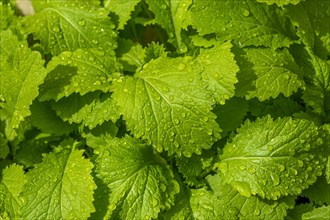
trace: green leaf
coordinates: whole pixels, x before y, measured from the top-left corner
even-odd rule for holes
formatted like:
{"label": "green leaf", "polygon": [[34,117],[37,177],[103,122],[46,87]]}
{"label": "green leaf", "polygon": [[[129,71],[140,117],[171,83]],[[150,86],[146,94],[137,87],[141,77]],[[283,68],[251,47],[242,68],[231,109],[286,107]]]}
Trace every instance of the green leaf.
{"label": "green leaf", "polygon": [[[42,163],[35,165],[35,167],[27,173],[28,181],[23,190],[22,194],[23,198],[27,201],[25,205],[22,209],[22,218],[29,219],[73,219],[71,218],[86,219],[89,217],[91,212],[95,211],[93,204],[93,192],[96,186],[92,179],[90,173],[93,166],[91,162],[83,158],[83,151],[74,149],[74,147],[77,143],[73,144],[73,149],[57,149],[56,152],[46,155]],[[72,141],[68,141],[65,143],[60,144],[64,147],[67,148],[72,146]]]}
{"label": "green leaf", "polygon": [[129,71],[134,73],[137,68],[141,68],[145,62],[144,60],[146,55],[145,54],[145,50],[142,46],[141,44],[135,43],[134,43],[130,40],[120,38],[118,42],[118,48],[116,51],[119,58],[119,60],[123,66],[124,71]]}
{"label": "green leaf", "polygon": [[318,178],[318,179],[314,184],[307,189],[308,190],[303,191],[302,196],[308,197],[310,201],[314,202],[313,203],[321,206],[325,204],[330,204],[330,184],[327,184],[326,179],[324,176],[322,176]]}
{"label": "green leaf", "polygon": [[76,127],[65,122],[59,117],[56,114],[51,108],[51,106],[49,102],[34,102],[31,108],[32,115],[30,117],[32,125],[38,128],[42,131],[46,133],[53,134],[57,135],[68,134],[74,130],[75,128]]}
{"label": "green leaf", "polygon": [[271,97],[276,98],[281,93],[287,97],[291,95],[304,85],[304,81],[300,77],[302,74],[300,68],[295,62],[287,49],[278,50],[276,51],[266,48],[250,48],[244,50],[244,55],[237,57],[240,70],[237,76],[239,81],[236,85],[236,94],[239,96],[244,96],[248,99],[256,97],[261,101],[265,100]]}
{"label": "green leaf", "polygon": [[302,216],[302,220],[328,220],[330,215],[330,206],[328,205],[329,206],[324,206],[317,208],[316,207],[313,211],[306,213],[305,212]]}
{"label": "green leaf", "polygon": [[7,140],[6,140],[4,135],[1,131],[0,133],[0,159],[2,159],[6,158],[9,153],[9,149],[10,151],[8,144]]}
{"label": "green leaf", "polygon": [[181,32],[182,28],[186,28],[185,23],[186,18],[187,20],[188,9],[192,3],[192,0],[146,0],[147,4],[149,5],[149,9],[153,12],[155,17],[154,22],[162,26],[167,32],[169,36],[169,42],[173,44],[177,49],[181,53],[186,51],[187,49],[183,43],[181,37]]}
{"label": "green leaf", "polygon": [[78,93],[82,95],[93,91],[100,90],[105,92],[109,91],[110,83],[115,75],[115,72],[119,71],[120,66],[112,55],[103,51],[94,49],[88,50],[79,49],[73,52],[62,52],[59,56],[55,57],[48,63],[47,68],[48,74],[43,85],[41,86],[40,99],[42,101],[53,99],[58,100],[64,97],[66,97],[74,93]]}
{"label": "green leaf", "polygon": [[0,30],[3,30],[7,29],[11,22],[14,16],[14,12],[12,8],[11,9],[11,4],[7,3],[7,4],[4,2],[0,2],[0,15],[1,13],[0,20]]}
{"label": "green leaf", "polygon": [[135,7],[141,0],[129,0],[131,1],[123,0],[104,0],[103,3],[104,7],[108,9],[118,15],[119,19],[118,29],[124,29],[124,27],[129,19],[131,18],[131,14]]}
{"label": "green leaf", "polygon": [[39,1],[35,3],[38,9],[35,15],[26,17],[23,22],[27,33],[33,33],[35,39],[39,40],[46,53],[50,53],[53,55],[58,55],[64,51],[74,51],[80,48],[95,48],[103,50],[112,51],[117,47],[115,40],[117,35],[115,31],[113,31],[114,26],[107,15],[107,11],[103,8],[94,7],[93,5],[87,2],[72,2],[53,1],[48,3],[48,1]]}
{"label": "green leaf", "polygon": [[0,110],[1,118],[4,118],[6,122],[5,135],[9,140],[13,140],[17,135],[16,130],[24,119],[31,114],[29,108],[33,100],[39,95],[38,86],[43,82],[46,75],[46,71],[43,66],[44,61],[41,58],[41,56],[38,52],[32,51],[23,44],[19,42],[15,36],[9,31],[1,32],[0,50],[1,54],[1,67],[0,72],[1,76],[0,85],[0,97],[2,102],[0,102]]}
{"label": "green leaf", "polygon": [[219,104],[224,104],[226,100],[234,96],[235,92],[235,88],[234,84],[237,83],[236,73],[240,70],[239,69],[234,59],[234,55],[231,51],[232,45],[230,42],[225,42],[227,43],[217,45],[210,49],[205,50],[201,52],[197,59],[205,69],[202,75],[204,80],[208,83],[208,89],[212,92],[215,99]]}
{"label": "green leaf", "polygon": [[232,220],[235,215],[235,218],[250,220],[251,219],[282,219],[286,216],[288,208],[293,208],[295,203],[295,197],[286,197],[282,199],[275,201],[264,200],[257,196],[247,197],[243,196],[232,187],[228,184],[218,175],[212,176],[210,175],[205,178],[213,191],[212,198],[216,197],[218,205],[215,207],[215,211],[217,208],[223,217],[220,219],[230,219],[230,215]]}
{"label": "green leaf", "polygon": [[1,180],[0,185],[0,216],[7,212],[9,219],[18,219],[20,216],[20,209],[24,203],[24,200],[19,196],[25,183],[26,183],[26,178],[24,174],[23,167],[18,165],[13,164],[2,170]]}
{"label": "green leaf", "polygon": [[60,137],[56,137],[44,134],[38,134],[40,135],[36,135],[33,139],[27,140],[22,141],[19,145],[19,147],[15,152],[14,158],[15,162],[24,165],[25,168],[30,168],[34,166],[34,165],[42,162],[43,157],[42,155],[51,151],[50,146],[55,144],[53,143],[60,140]]}
{"label": "green leaf", "polygon": [[327,183],[330,184],[330,155],[327,160],[326,171],[326,175]]}
{"label": "green leaf", "polygon": [[196,28],[200,35],[205,35],[215,33],[217,37],[218,41],[230,40],[234,40],[242,46],[266,46],[275,49],[280,47],[289,46],[292,42],[292,34],[285,26],[285,19],[279,16],[276,7],[258,3],[254,0],[228,1],[196,0],[190,10],[191,12],[191,23],[194,28]]}
{"label": "green leaf", "polygon": [[243,117],[247,115],[248,107],[247,101],[244,99],[236,97],[234,97],[227,101],[225,105],[218,105],[214,108],[213,112],[217,115],[217,119],[216,120],[220,127],[223,131],[225,133],[233,131],[241,125],[243,121]]}
{"label": "green leaf", "polygon": [[319,58],[310,51],[311,58],[311,62],[314,68],[314,75],[309,76],[310,80],[308,85],[302,97],[307,105],[311,106],[314,112],[322,116],[326,122],[330,122],[330,66],[330,62],[323,60]]}
{"label": "green leaf", "polygon": [[312,48],[315,54],[324,59],[326,59],[330,54],[330,48],[329,44],[330,38],[330,30],[328,22],[330,18],[329,9],[330,11],[330,5],[325,3],[327,1],[302,1],[300,5],[294,6],[288,6],[284,9],[286,9],[287,15],[290,19],[292,23],[297,29],[297,35],[301,38],[302,42]]}
{"label": "green leaf", "polygon": [[269,5],[276,4],[278,6],[282,6],[290,4],[296,5],[302,1],[303,0],[255,0],[258,2],[265,3]]}
{"label": "green leaf", "polygon": [[[77,95],[79,94],[74,94],[68,97],[52,103],[52,107],[56,112],[57,115],[65,121],[67,121],[70,123],[81,123],[91,129],[95,128],[98,125],[100,125],[106,121],[110,121],[115,122],[120,116],[112,99],[110,93],[105,93],[96,92],[92,93],[89,93],[83,96]],[[67,103],[72,103],[71,105],[67,105]]]}
{"label": "green leaf", "polygon": [[[108,212],[104,218],[108,219],[116,214],[118,219],[146,219],[157,218],[159,212],[173,205],[174,199],[174,195],[179,192],[179,188],[178,183],[174,180],[172,172],[164,159],[156,153],[153,153],[152,147],[146,145],[136,139],[127,136],[121,139],[105,137],[97,141],[89,142],[92,147],[98,150],[94,153],[97,155],[96,162],[96,169],[97,177],[103,180],[110,190],[110,194]],[[97,200],[97,204],[105,202]]]}
{"label": "green leaf", "polygon": [[220,158],[219,169],[224,175],[224,179],[243,195],[248,197],[257,194],[263,198],[272,199],[277,199],[282,196],[299,194],[304,189],[315,182],[317,177],[322,174],[323,166],[325,159],[321,152],[322,139],[318,137],[318,129],[313,123],[305,120],[293,120],[289,117],[273,121],[269,116],[257,120],[252,123],[248,121],[237,130],[237,134],[231,142],[227,143]]}
{"label": "green leaf", "polygon": [[184,178],[184,182],[190,185],[194,186],[199,187],[205,184],[203,180],[206,175],[211,172],[214,164],[215,163],[216,153],[215,151],[211,149],[212,150],[206,150],[202,151],[202,154],[200,155],[193,154],[190,158],[184,157],[179,157],[176,159],[178,170],[182,173]]}
{"label": "green leaf", "polygon": [[268,114],[272,116],[272,118],[284,117],[285,116],[290,116],[303,110],[302,106],[297,103],[297,101],[296,101],[289,97],[289,98],[281,96],[280,96],[275,99],[271,99],[261,102],[257,99],[256,98],[249,100],[248,105],[249,103],[249,110],[253,116],[258,117],[260,117],[268,115]]}
{"label": "green leaf", "polygon": [[215,120],[215,115],[211,112],[213,101],[211,95],[206,89],[206,85],[201,79],[201,66],[189,57],[181,58],[170,58],[160,57],[147,63],[142,70],[133,77],[125,77],[114,82],[113,87],[113,97],[117,104],[126,121],[128,129],[138,138],[141,137],[151,142],[159,152],[166,150],[170,154],[183,154],[189,157],[193,153],[200,153],[202,149],[209,149],[214,141],[218,140],[220,130]]}
{"label": "green leaf", "polygon": [[[159,215],[160,219],[167,220],[194,220],[192,210],[190,205],[191,191],[189,188],[180,181],[179,182],[180,187],[180,191],[175,197],[174,207],[172,205],[171,209],[167,210]],[[176,175],[177,179],[179,179],[178,175]]]}

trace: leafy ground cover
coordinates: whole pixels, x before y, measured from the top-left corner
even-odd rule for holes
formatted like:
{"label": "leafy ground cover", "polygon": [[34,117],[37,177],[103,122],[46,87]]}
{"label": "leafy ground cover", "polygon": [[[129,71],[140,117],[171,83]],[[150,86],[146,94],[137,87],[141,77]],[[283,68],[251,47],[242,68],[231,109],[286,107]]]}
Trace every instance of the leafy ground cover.
{"label": "leafy ground cover", "polygon": [[1,0],[0,78],[0,219],[233,219],[329,219],[330,213],[330,4],[327,0],[87,0],[38,0],[32,1],[35,14],[21,17],[14,1]]}

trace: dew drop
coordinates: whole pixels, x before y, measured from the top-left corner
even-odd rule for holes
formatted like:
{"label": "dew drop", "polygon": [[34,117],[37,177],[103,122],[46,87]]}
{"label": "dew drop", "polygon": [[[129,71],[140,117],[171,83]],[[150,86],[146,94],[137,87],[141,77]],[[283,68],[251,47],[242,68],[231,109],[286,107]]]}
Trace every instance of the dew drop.
{"label": "dew drop", "polygon": [[153,207],[154,207],[158,206],[159,202],[158,199],[154,198],[153,197],[153,202],[152,203]]}
{"label": "dew drop", "polygon": [[254,212],[254,215],[259,216],[261,213],[260,209],[257,207],[256,208]]}
{"label": "dew drop", "polygon": [[173,121],[175,122],[173,123],[177,125],[180,124],[180,120],[178,119],[174,119]]}
{"label": "dew drop", "polygon": [[247,10],[244,10],[243,12],[243,16],[248,17],[250,14],[251,13]]}
{"label": "dew drop", "polygon": [[248,171],[250,174],[254,174],[256,171],[254,167],[252,165],[248,170]]}
{"label": "dew drop", "polygon": [[285,170],[285,166],[283,165],[279,165],[279,171],[282,172]]}
{"label": "dew drop", "polygon": [[109,209],[111,210],[115,210],[117,206],[115,205],[117,204],[112,204],[114,203],[110,204]]}
{"label": "dew drop", "polygon": [[81,20],[78,22],[79,26],[85,26],[85,22],[86,24],[85,20]]}
{"label": "dew drop", "polygon": [[207,132],[208,135],[212,135],[213,134],[213,130],[212,129],[208,129]]}
{"label": "dew drop", "polygon": [[168,111],[168,107],[166,106],[165,105],[162,109],[162,112],[165,113]]}
{"label": "dew drop", "polygon": [[179,64],[177,69],[180,71],[184,70],[186,66],[186,65],[182,63],[180,64]]}
{"label": "dew drop", "polygon": [[242,165],[238,168],[243,171],[246,169],[246,166],[244,165]]}
{"label": "dew drop", "polygon": [[273,182],[274,187],[275,186],[279,185],[280,181],[279,176],[275,174],[271,174],[271,178]]}
{"label": "dew drop", "polygon": [[92,42],[94,44],[98,44],[100,42],[96,39],[93,39]]}
{"label": "dew drop", "polygon": [[57,33],[58,32],[60,31],[59,27],[55,26],[52,30]]}
{"label": "dew drop", "polygon": [[296,161],[298,162],[298,166],[301,167],[305,166],[304,165],[303,161],[301,160]]}

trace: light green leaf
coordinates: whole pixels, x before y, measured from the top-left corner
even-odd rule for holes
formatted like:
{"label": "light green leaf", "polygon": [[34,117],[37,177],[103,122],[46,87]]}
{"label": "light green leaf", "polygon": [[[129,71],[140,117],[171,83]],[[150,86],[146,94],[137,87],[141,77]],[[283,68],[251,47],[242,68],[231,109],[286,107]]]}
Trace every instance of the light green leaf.
{"label": "light green leaf", "polygon": [[169,36],[169,42],[175,46],[179,52],[185,52],[187,49],[183,43],[181,39],[181,32],[182,28],[186,28],[184,20],[187,19],[188,9],[192,3],[192,0],[146,0],[147,4],[149,5],[149,9],[154,13],[155,17],[154,22],[162,26],[167,32]]}
{"label": "light green leaf", "polygon": [[318,129],[312,122],[304,120],[293,120],[289,117],[273,121],[269,116],[257,120],[252,123],[248,121],[237,130],[237,134],[232,141],[228,142],[224,148],[223,153],[220,157],[219,169],[224,175],[224,179],[243,195],[248,197],[257,194],[263,198],[272,199],[277,199],[281,196],[292,195],[298,194],[316,181],[317,176],[321,176],[325,160],[321,146],[323,144],[322,139],[318,137]]}
{"label": "light green leaf", "polygon": [[24,119],[31,114],[29,108],[33,100],[39,95],[38,86],[43,82],[46,75],[46,71],[43,66],[44,61],[41,59],[41,55],[37,52],[33,51],[33,52],[24,45],[20,43],[17,39],[10,31],[1,32],[0,50],[1,54],[0,81],[0,99],[5,102],[0,102],[0,110],[1,118],[4,118],[6,122],[5,133],[6,137],[10,140],[13,140],[17,135],[16,130]]}
{"label": "light green leaf", "polygon": [[35,167],[27,173],[28,181],[24,187],[22,195],[26,202],[22,209],[22,213],[21,217],[25,219],[71,219],[75,218],[80,219],[87,219],[90,215],[91,212],[95,211],[93,204],[93,192],[96,187],[91,175],[90,175],[93,164],[82,156],[83,151],[74,149],[74,148],[77,143],[72,144],[70,141],[60,144],[66,148],[72,148],[73,145],[73,149],[57,149],[56,152],[46,155],[42,163],[35,165]]}
{"label": "light green leaf", "polygon": [[127,127],[137,138],[141,137],[151,142],[159,152],[166,150],[170,154],[183,154],[189,157],[193,153],[200,153],[202,149],[209,149],[214,142],[218,139],[220,130],[215,120],[215,116],[211,111],[213,102],[211,94],[206,89],[206,84],[201,79],[202,67],[190,57],[180,58],[172,58],[160,57],[147,63],[142,70],[133,77],[125,77],[114,82],[113,87],[113,97],[117,104],[127,123]]}
{"label": "light green leaf", "polygon": [[123,0],[104,0],[103,3],[104,7],[108,9],[118,15],[119,19],[119,24],[117,29],[124,29],[124,27],[129,19],[131,18],[131,14],[135,7],[141,0],[129,0],[131,1]]}
{"label": "light green leaf", "polygon": [[269,5],[276,4],[277,6],[281,6],[290,4],[297,5],[301,1],[303,0],[255,0],[258,2],[265,3]]}
{"label": "light green leaf", "polygon": [[71,2],[55,1],[49,2],[43,1],[35,3],[38,5],[38,12],[32,16],[29,16],[24,19],[25,28],[27,33],[33,33],[35,39],[39,40],[46,53],[50,53],[53,55],[58,55],[64,51],[74,51],[80,48],[95,48],[103,50],[112,51],[117,47],[115,40],[117,33],[113,30],[114,26],[107,15],[107,11],[103,8],[97,8],[87,2]]}
{"label": "light green leaf", "polygon": [[222,178],[218,175],[212,176],[210,175],[205,177],[213,192],[212,197],[217,199],[217,206],[214,208],[219,210],[218,211],[223,217],[220,219],[234,219],[244,219],[248,220],[253,219],[264,219],[273,220],[282,219],[286,216],[288,208],[293,208],[295,204],[295,197],[286,197],[282,199],[275,201],[264,200],[257,196],[247,197],[241,195],[228,184],[224,182]]}
{"label": "light green leaf", "polygon": [[32,106],[31,105],[31,110],[32,114],[30,118],[31,120],[31,124],[46,133],[53,134],[57,135],[68,134],[74,130],[75,126],[69,124],[64,122],[61,118],[57,116],[55,112],[51,109],[50,103],[46,102],[34,102]]}
{"label": "light green leaf", "polygon": [[257,46],[266,46],[275,49],[280,47],[289,46],[292,42],[292,33],[286,29],[285,22],[282,17],[278,16],[277,7],[258,3],[254,0],[226,1],[200,0],[196,0],[190,10],[191,12],[191,23],[194,29],[195,27],[200,35],[205,35],[215,33],[219,41],[231,40],[233,39],[242,46],[248,46],[252,45]]}
{"label": "light green leaf", "polygon": [[302,220],[328,220],[330,215],[330,206],[328,205],[329,206],[324,206],[317,208],[316,207],[313,211],[306,213],[305,212],[302,216]]}
{"label": "light green leaf", "polygon": [[59,56],[55,57],[48,63],[47,68],[48,74],[43,85],[41,86],[40,99],[42,101],[53,99],[58,100],[64,97],[66,97],[74,93],[78,93],[81,95],[94,91],[99,90],[106,92],[109,90],[110,84],[116,71],[119,71],[120,67],[119,65],[111,53],[106,53],[102,51],[94,49],[88,50],[83,50],[79,49],[73,52],[62,52]]}
{"label": "light green leaf", "polygon": [[[138,140],[127,136],[121,139],[105,137],[96,141],[88,143],[98,150],[94,152],[97,156],[96,161],[96,169],[97,177],[101,179],[109,188],[110,194],[108,211],[104,218],[107,219],[115,215],[117,219],[146,219],[157,218],[159,212],[173,205],[174,199],[174,195],[179,192],[179,188],[178,184],[174,179],[173,174],[166,162],[161,156],[153,152],[152,147],[144,144]],[[105,203],[99,200],[98,203]]]}
{"label": "light green leaf", "polygon": [[310,51],[311,58],[311,62],[314,68],[314,75],[309,76],[310,82],[307,86],[307,88],[304,92],[302,97],[307,105],[311,106],[314,112],[321,115],[325,121],[330,122],[330,66],[330,62],[321,59],[315,55]]}
{"label": "light green leaf", "polygon": [[234,55],[231,51],[232,45],[230,42],[228,42],[221,44],[217,45],[210,49],[205,50],[201,52],[197,59],[205,69],[202,75],[204,80],[208,83],[208,89],[212,92],[215,99],[219,104],[224,104],[226,100],[232,97],[235,93],[235,88],[234,84],[237,83],[236,73],[240,70],[239,69],[234,59]]}
{"label": "light green leaf", "polygon": [[[98,125],[100,125],[106,121],[116,122],[116,121],[120,116],[115,104],[114,104],[110,94],[106,93],[95,92],[93,93],[89,93],[83,96],[77,95],[79,94],[74,94],[68,97],[52,103],[52,107],[56,112],[64,121],[68,121],[70,123],[81,123],[85,126],[89,127],[90,129],[94,128]],[[71,105],[66,104],[71,102]]]}
{"label": "light green leaf", "polygon": [[9,214],[9,219],[18,219],[20,216],[20,209],[24,203],[24,200],[19,196],[25,183],[26,183],[26,178],[24,174],[23,167],[18,165],[13,164],[2,170],[0,185],[0,216],[5,213]]}
{"label": "light green leaf", "polygon": [[240,70],[237,76],[239,81],[236,85],[237,90],[236,94],[240,96],[244,96],[248,99],[256,97],[261,101],[265,100],[271,97],[276,98],[281,93],[287,97],[291,95],[304,85],[304,81],[300,77],[302,74],[300,68],[295,62],[287,49],[278,50],[276,51],[266,48],[250,48],[244,50],[244,55],[237,57]]}

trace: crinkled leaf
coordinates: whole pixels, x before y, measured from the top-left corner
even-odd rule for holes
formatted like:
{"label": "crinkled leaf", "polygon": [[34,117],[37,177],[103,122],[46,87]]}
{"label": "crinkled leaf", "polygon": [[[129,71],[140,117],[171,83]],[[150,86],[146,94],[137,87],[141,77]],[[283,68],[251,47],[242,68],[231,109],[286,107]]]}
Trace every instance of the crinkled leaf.
{"label": "crinkled leaf", "polygon": [[50,2],[41,1],[36,2],[38,10],[35,15],[26,17],[24,21],[25,28],[27,33],[33,33],[34,39],[38,39],[43,47],[46,53],[50,53],[53,55],[58,55],[64,51],[74,51],[80,48],[99,48],[104,50],[113,51],[116,47],[115,39],[117,35],[114,30],[114,26],[109,18],[105,9],[96,7],[89,3],[80,1],[72,2],[54,1]]}
{"label": "crinkled leaf", "polygon": [[301,71],[299,67],[295,62],[287,49],[278,50],[276,51],[266,48],[250,48],[244,50],[244,55],[237,57],[240,70],[237,76],[239,81],[236,85],[236,94],[240,96],[244,96],[248,99],[256,97],[261,101],[265,100],[271,97],[276,98],[281,93],[288,97],[304,85],[304,81],[300,79]]}
{"label": "crinkled leaf", "polygon": [[281,6],[290,4],[297,5],[301,1],[303,0],[255,0],[258,2],[265,3],[269,5],[276,4],[277,6]]}
{"label": "crinkled leaf", "polygon": [[304,120],[293,120],[289,117],[273,121],[269,116],[257,120],[252,123],[248,121],[237,130],[237,134],[232,141],[227,143],[220,158],[219,169],[224,175],[224,179],[243,195],[248,197],[257,194],[263,198],[272,199],[277,199],[282,196],[299,194],[304,189],[315,182],[317,177],[322,174],[324,159],[323,150],[320,146],[322,145],[322,139],[318,137],[318,129],[312,122]]}
{"label": "crinkled leaf", "polygon": [[329,206],[324,206],[317,208],[316,207],[313,211],[306,213],[305,212],[302,216],[302,220],[328,220],[330,215],[330,206],[328,205]]}
{"label": "crinkled leaf", "polygon": [[190,10],[191,12],[191,22],[193,27],[197,29],[198,33],[201,35],[216,33],[218,41],[220,41],[233,39],[242,46],[248,46],[252,45],[257,46],[264,46],[271,47],[275,49],[281,47],[290,45],[292,42],[291,32],[286,29],[285,22],[278,15],[276,6],[270,6],[258,3],[254,0],[226,1],[200,0],[196,0]]}
{"label": "crinkled leaf", "polygon": [[[174,180],[172,172],[164,159],[156,153],[153,153],[152,147],[144,144],[138,140],[127,136],[121,139],[105,137],[95,141],[87,142],[94,148],[96,148],[96,169],[97,177],[101,179],[109,187],[110,193],[108,212],[104,218],[108,219],[114,215],[118,215],[117,218],[124,219],[135,219],[133,218],[144,219],[157,218],[160,211],[173,205],[174,199],[174,195],[179,192],[179,188],[178,183]],[[105,203],[99,200],[98,203]]]}
{"label": "crinkled leaf", "polygon": [[46,71],[43,66],[44,61],[41,58],[41,56],[38,52],[32,51],[18,41],[16,37],[9,31],[1,32],[0,50],[1,54],[1,67],[0,71],[1,76],[0,85],[0,99],[5,102],[0,102],[0,110],[1,118],[4,118],[6,122],[5,135],[10,140],[14,139],[17,135],[16,130],[24,119],[31,114],[30,109],[29,109],[32,102],[39,94],[38,87],[43,82],[46,75]]}
{"label": "crinkled leaf", "polygon": [[169,36],[169,41],[176,47],[179,52],[184,52],[187,48],[183,43],[181,37],[181,32],[182,28],[185,28],[185,19],[187,19],[188,9],[192,3],[192,0],[146,0],[147,4],[149,5],[149,9],[154,13],[155,18],[153,22],[161,25],[167,32]]}
{"label": "crinkled leaf", "polygon": [[34,102],[31,108],[32,115],[30,117],[32,125],[38,128],[43,132],[58,135],[67,134],[74,130],[75,128],[76,127],[65,122],[59,117],[56,114],[51,108],[50,103],[46,102]]}
{"label": "crinkled leaf", "polygon": [[224,104],[226,100],[232,97],[235,93],[235,88],[234,84],[237,83],[236,73],[240,70],[239,69],[234,59],[234,55],[231,51],[232,44],[229,42],[225,42],[227,43],[217,45],[210,49],[205,50],[196,58],[201,64],[204,68],[204,72],[202,73],[203,79],[209,84],[207,89],[211,91],[216,101],[221,104]]}
{"label": "crinkled leaf", "polygon": [[104,0],[103,3],[104,7],[108,9],[118,15],[119,19],[118,29],[124,29],[124,27],[129,19],[131,18],[131,14],[135,7],[141,0],[129,0],[131,1],[123,0]]}
{"label": "crinkled leaf", "polygon": [[193,153],[199,153],[203,148],[206,149],[210,148],[212,143],[218,139],[220,130],[215,120],[215,116],[211,111],[213,101],[210,94],[206,89],[206,85],[201,79],[201,66],[189,57],[181,58],[169,58],[161,57],[155,60],[151,60],[143,69],[133,77],[125,77],[114,82],[113,91],[113,98],[117,103],[121,112],[126,120],[128,129],[131,130],[135,137],[142,137],[148,140],[156,147],[159,152],[166,150],[171,154],[177,153],[189,156]]}
{"label": "crinkled leaf", "polygon": [[286,216],[288,208],[293,208],[295,203],[295,197],[286,197],[277,201],[271,201],[262,199],[258,196],[246,197],[241,195],[234,189],[229,184],[225,183],[223,179],[218,175],[213,176],[209,175],[206,179],[211,188],[213,192],[208,191],[208,193],[212,195],[213,199],[216,198],[217,202],[215,207],[218,211],[223,217],[220,219],[233,219],[233,217],[240,219],[244,219],[248,220],[253,219],[266,219],[273,220],[282,219]]}
{"label": "crinkled leaf", "polygon": [[[96,186],[90,174],[93,165],[89,160],[82,158],[83,151],[79,150],[75,150],[73,145],[73,149],[63,149],[46,155],[42,163],[35,165],[35,167],[27,173],[28,180],[27,184],[25,184],[22,195],[26,202],[22,209],[22,213],[21,217],[27,219],[73,219],[71,218],[86,219],[89,217],[91,212],[95,211],[93,204],[93,192]],[[68,142],[66,143],[62,143],[63,146],[71,145],[73,144]]]}
{"label": "crinkled leaf", "polygon": [[[57,102],[52,102],[52,107],[56,112],[64,121],[68,121],[70,123],[81,123],[91,129],[96,127],[97,125],[101,125],[103,122],[111,120],[111,121],[115,122],[120,116],[112,99],[109,93],[103,94],[105,93],[96,92],[92,93],[89,93],[83,96],[77,94],[73,94],[67,98],[63,98]],[[71,105],[66,104],[71,102]]]}
{"label": "crinkled leaf", "polygon": [[59,56],[55,57],[48,63],[47,68],[48,74],[43,85],[41,87],[41,93],[40,99],[41,101],[53,99],[58,100],[64,97],[66,97],[74,93],[78,93],[81,95],[94,91],[99,90],[106,92],[108,91],[113,77],[113,73],[119,70],[120,68],[114,57],[110,54],[103,51],[94,49],[88,50],[79,49],[73,52],[62,52]]}
{"label": "crinkled leaf", "polygon": [[146,56],[145,58],[145,62],[149,62],[150,60],[155,59],[161,57],[167,57],[167,53],[168,53],[165,48],[163,44],[155,43],[156,42],[152,42],[148,45],[149,46],[145,48],[145,52]]}
{"label": "crinkled leaf", "polygon": [[306,104],[312,107],[314,112],[321,115],[328,123],[330,120],[330,66],[330,62],[321,59],[314,55],[315,54],[310,53],[311,57],[311,61],[313,65],[315,71],[313,76],[308,76],[311,80],[307,87],[306,91],[304,91],[303,98]]}
{"label": "crinkled leaf", "polygon": [[8,214],[9,219],[18,219],[20,216],[20,209],[24,203],[24,200],[19,196],[26,181],[26,178],[24,174],[23,167],[18,165],[13,164],[2,170],[0,185],[0,217],[4,213]]}

